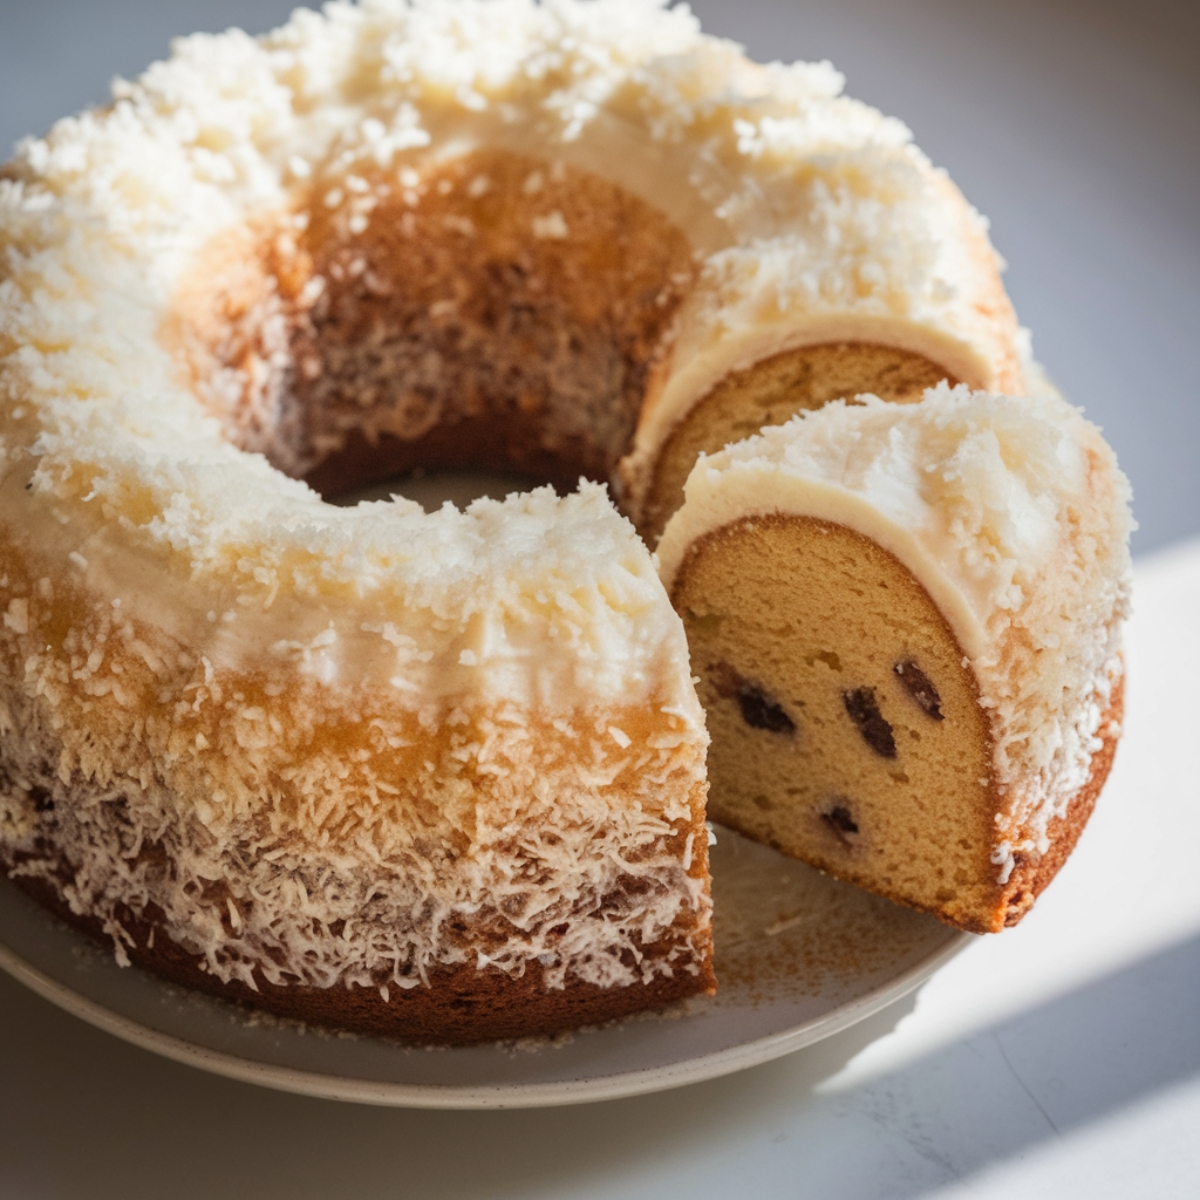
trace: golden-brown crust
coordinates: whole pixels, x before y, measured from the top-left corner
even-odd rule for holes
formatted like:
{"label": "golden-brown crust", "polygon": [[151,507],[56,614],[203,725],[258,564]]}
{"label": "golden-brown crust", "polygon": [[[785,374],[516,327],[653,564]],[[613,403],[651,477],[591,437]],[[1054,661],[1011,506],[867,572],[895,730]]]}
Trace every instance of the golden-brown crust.
{"label": "golden-brown crust", "polygon": [[[278,985],[259,978],[255,990],[238,980],[223,982],[203,969],[202,959],[179,946],[152,920],[125,910],[120,923],[133,942],[125,947],[132,964],[170,982],[225,1000],[263,1010],[280,1017],[417,1045],[464,1044],[547,1035],[612,1021],[717,989],[710,947],[697,973],[658,974],[646,984],[606,987],[571,979],[564,988],[545,987],[540,966],[534,962],[517,978],[489,965],[481,969],[472,963],[434,968],[427,984],[405,990],[392,986],[386,1000],[377,987]],[[97,917],[73,913],[55,887],[44,878],[16,875],[14,883],[70,926],[108,947],[112,940]],[[665,956],[672,945],[665,942],[639,948],[648,961]]]}
{"label": "golden-brown crust", "polygon": [[1017,924],[1061,868],[1075,847],[1092,812],[1113,764],[1124,710],[1124,675],[1114,686],[1111,702],[1100,724],[1102,745],[1092,756],[1089,779],[1071,801],[1064,815],[1052,819],[1046,832],[1051,844],[1045,854],[1035,857],[1017,853],[1017,863],[1004,890],[1002,906],[998,909],[992,931]]}
{"label": "golden-brown crust", "polygon": [[[376,986],[307,984],[284,966],[284,983],[271,983],[255,963],[253,988],[237,977],[224,982],[208,969],[204,956],[180,944],[170,931],[178,929],[153,899],[135,909],[123,901],[104,911],[74,912],[66,897],[80,898],[77,865],[56,837],[56,816],[67,804],[87,798],[74,793],[56,795],[36,786],[31,796],[41,828],[20,850],[0,845],[0,870],[8,870],[16,884],[74,928],[112,949],[115,935],[131,963],[175,984],[287,1018],[414,1044],[464,1044],[553,1034],[582,1026],[600,1024],[715,990],[707,842],[704,815],[705,782],[697,781],[689,795],[690,818],[667,838],[660,852],[678,863],[686,859],[693,897],[652,943],[644,944],[631,929],[617,975],[628,981],[607,986],[586,982],[568,972],[564,984],[552,980],[536,958],[529,958],[512,974],[490,964],[480,965],[476,954],[491,951],[504,936],[494,911],[474,915],[473,924],[454,922],[445,937],[448,948],[467,962],[431,965],[422,984],[405,989],[387,977]],[[626,874],[599,899],[600,909],[615,921],[628,904],[638,904],[646,880]],[[147,861],[174,876],[175,866],[158,843],[144,842],[129,863]],[[233,906],[232,875],[211,880],[208,890],[221,903]],[[342,921],[323,928],[326,939],[340,939]],[[245,904],[245,887],[237,888],[239,899]],[[563,930],[574,914],[565,913]]]}

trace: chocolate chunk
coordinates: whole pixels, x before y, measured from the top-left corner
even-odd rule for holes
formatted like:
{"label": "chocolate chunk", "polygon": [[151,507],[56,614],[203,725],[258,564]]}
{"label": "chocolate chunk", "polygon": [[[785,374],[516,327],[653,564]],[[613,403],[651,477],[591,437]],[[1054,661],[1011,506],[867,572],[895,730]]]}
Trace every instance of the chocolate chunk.
{"label": "chocolate chunk", "polygon": [[777,733],[791,733],[795,731],[795,724],[781,706],[772,700],[760,689],[750,684],[746,684],[739,690],[737,698],[743,719],[751,727],[764,729]]}
{"label": "chocolate chunk", "polygon": [[909,693],[927,715],[940,722],[944,718],[940,705],[940,697],[935,687],[913,660],[909,659],[895,664],[894,671]]}
{"label": "chocolate chunk", "polygon": [[858,827],[846,806],[838,804],[828,812],[823,814],[823,819],[842,832],[848,834],[858,833]]}
{"label": "chocolate chunk", "polygon": [[892,728],[882,716],[872,688],[864,687],[843,692],[843,700],[846,711],[870,747],[881,756],[888,758],[896,758],[896,749]]}
{"label": "chocolate chunk", "polygon": [[777,733],[793,733],[796,727],[794,722],[783,708],[762,688],[748,681],[726,662],[708,665],[707,672],[714,689],[721,698],[737,700],[743,719],[747,725]]}
{"label": "chocolate chunk", "polygon": [[849,847],[853,845],[852,836],[858,834],[859,828],[845,802],[839,802],[827,811],[820,814],[822,820],[844,846]]}

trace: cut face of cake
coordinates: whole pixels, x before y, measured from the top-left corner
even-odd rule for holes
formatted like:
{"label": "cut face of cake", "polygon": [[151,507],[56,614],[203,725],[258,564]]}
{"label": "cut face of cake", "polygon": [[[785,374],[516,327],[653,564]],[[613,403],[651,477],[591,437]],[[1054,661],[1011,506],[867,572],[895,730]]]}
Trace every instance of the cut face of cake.
{"label": "cut face of cake", "polygon": [[848,527],[806,517],[769,515],[729,525],[700,542],[674,596],[683,617],[714,743],[710,773],[714,818],[839,875],[965,923],[995,902],[995,870],[989,866],[997,798],[988,752],[988,720],[953,634],[924,589],[893,555]]}
{"label": "cut face of cake", "polygon": [[922,355],[895,347],[856,342],[835,342],[801,347],[766,358],[743,370],[731,372],[681,419],[662,443],[639,515],[639,530],[653,545],[672,513],[682,504],[685,482],[700,453],[713,454],[729,444],[757,433],[762,427],[782,424],[800,412],[814,410],[833,400],[868,392],[895,403],[917,401],[926,389],[942,381],[957,383],[942,365]]}
{"label": "cut face of cake", "polygon": [[995,930],[1020,918],[1073,846],[1110,764],[1120,712],[1119,624],[1128,600],[1127,486],[1096,429],[1058,399],[1011,400],[942,387],[909,406],[835,404],[699,462],[688,483],[687,502],[668,527],[660,551],[663,575],[684,622],[711,734],[709,816],[843,878],[974,931]]}

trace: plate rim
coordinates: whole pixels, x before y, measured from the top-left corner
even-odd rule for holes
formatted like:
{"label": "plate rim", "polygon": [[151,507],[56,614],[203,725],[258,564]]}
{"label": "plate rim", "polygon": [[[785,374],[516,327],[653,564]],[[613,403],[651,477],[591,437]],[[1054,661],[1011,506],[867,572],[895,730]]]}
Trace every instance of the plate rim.
{"label": "plate rim", "polygon": [[[544,1083],[480,1085],[413,1084],[366,1079],[262,1062],[204,1046],[145,1025],[85,995],[38,968],[0,940],[0,969],[57,1007],[122,1040],[173,1061],[231,1079],[308,1097],[390,1107],[449,1110],[488,1110],[566,1106],[642,1095],[706,1081],[753,1067],[819,1042],[873,1015],[917,989],[942,966],[978,938],[969,932],[948,930],[946,942],[886,982],[828,1012],[787,1029],[706,1054],[645,1069]],[[169,986],[149,972],[141,974],[163,988]],[[64,931],[83,942],[82,935],[64,924]]]}

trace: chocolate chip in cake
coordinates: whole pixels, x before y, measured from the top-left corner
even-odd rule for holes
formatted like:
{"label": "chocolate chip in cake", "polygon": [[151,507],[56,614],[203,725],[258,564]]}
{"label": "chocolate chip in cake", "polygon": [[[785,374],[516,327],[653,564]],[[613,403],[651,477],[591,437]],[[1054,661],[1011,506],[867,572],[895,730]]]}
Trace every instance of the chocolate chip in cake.
{"label": "chocolate chip in cake", "polygon": [[744,721],[749,726],[777,733],[795,733],[795,723],[778,702],[759,686],[748,681],[726,662],[720,662],[707,667],[707,674],[719,697],[737,700]]}
{"label": "chocolate chip in cake", "polygon": [[781,706],[770,698],[760,689],[747,683],[739,692],[737,697],[743,720],[752,727],[764,729],[776,733],[794,733],[795,724]]}
{"label": "chocolate chip in cake", "polygon": [[894,671],[909,693],[927,715],[939,722],[945,718],[941,710],[940,696],[933,684],[913,660],[908,659],[895,664]]}
{"label": "chocolate chip in cake", "polygon": [[842,692],[844,705],[847,713],[858,728],[864,739],[875,752],[886,758],[896,758],[896,748],[892,727],[882,716],[873,689],[868,686]]}
{"label": "chocolate chip in cake", "polygon": [[852,815],[847,803],[844,799],[839,798],[830,809],[820,814],[821,819],[843,845],[848,848],[854,844],[853,839],[859,832],[859,828]]}

